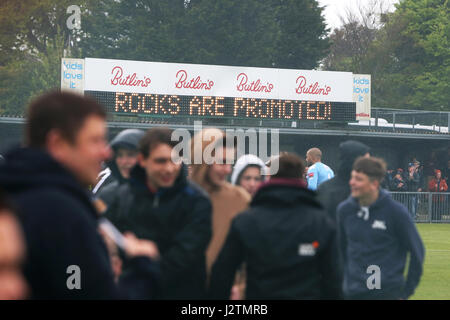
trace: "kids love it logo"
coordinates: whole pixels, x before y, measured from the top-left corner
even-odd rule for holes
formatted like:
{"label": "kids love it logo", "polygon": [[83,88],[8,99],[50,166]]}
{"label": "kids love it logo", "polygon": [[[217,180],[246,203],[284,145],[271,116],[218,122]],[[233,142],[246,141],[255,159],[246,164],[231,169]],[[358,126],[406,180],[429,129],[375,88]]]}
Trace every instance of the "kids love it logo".
{"label": "kids love it logo", "polygon": [[151,81],[150,77],[143,76],[145,77],[143,79],[139,79],[136,73],[130,74],[124,74],[123,68],[119,66],[115,66],[112,70],[111,75],[112,73],[111,84],[111,85],[118,86],[116,85],[125,86],[134,86],[147,87],[150,85]]}

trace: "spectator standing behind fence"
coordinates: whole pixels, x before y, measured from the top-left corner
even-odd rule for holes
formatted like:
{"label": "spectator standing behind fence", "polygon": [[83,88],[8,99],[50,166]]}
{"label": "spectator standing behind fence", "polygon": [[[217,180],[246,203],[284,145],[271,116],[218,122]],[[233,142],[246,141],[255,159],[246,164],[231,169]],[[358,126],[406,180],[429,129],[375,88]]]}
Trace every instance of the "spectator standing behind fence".
{"label": "spectator standing behind fence", "polygon": [[[443,213],[446,213],[448,198],[444,195],[432,195],[432,202],[433,208],[432,212],[433,216],[433,220],[440,220]],[[445,192],[448,190],[448,186],[446,182],[442,177],[442,174],[440,170],[435,170],[435,177],[430,180],[428,187],[428,192]]]}
{"label": "spectator standing behind fence", "polygon": [[[227,148],[226,136],[222,130],[212,128],[199,131],[193,138],[191,142],[192,172],[191,179],[205,189],[209,195],[212,203],[212,237],[206,252],[207,271],[209,275],[213,264],[222,247],[228,232],[232,219],[241,212],[247,209],[251,199],[250,194],[241,187],[230,184],[226,180],[231,172],[231,164],[235,154],[235,148]],[[222,150],[223,158],[218,161],[209,161],[204,157],[207,146],[211,150],[212,146],[217,147],[217,150]],[[241,295],[243,290],[237,290],[238,288],[242,289],[243,285],[243,279],[240,274],[236,278],[236,286],[232,293],[240,292]],[[200,155],[197,159],[201,159],[201,163],[195,163],[195,154]],[[228,299],[231,293],[230,290],[225,298]],[[234,299],[239,299],[242,297],[235,295]]]}
{"label": "spectator standing behind fence", "polygon": [[415,160],[413,163],[415,167],[415,169],[419,176],[419,185],[418,192],[424,192],[427,190],[427,186],[425,186],[425,177],[423,171],[423,166],[419,161]]}
{"label": "spectator standing behind fence", "polygon": [[432,180],[433,179],[435,174],[435,170],[439,168],[437,168],[438,162],[437,155],[436,151],[432,150],[428,158],[425,162],[424,165],[423,173],[425,177],[425,186],[428,186],[431,179]]}
{"label": "spectator standing behind fence", "polygon": [[390,169],[386,171],[385,177],[382,182],[381,185],[382,188],[387,190],[391,192],[392,186],[393,175],[397,172],[395,170],[391,169]]}
{"label": "spectator standing behind fence", "polygon": [[[418,171],[418,167],[413,163],[409,163],[408,168],[406,180],[407,191],[415,193],[422,191],[420,184],[420,175]],[[418,199],[416,194],[408,194],[408,208],[412,215],[413,220],[416,218]]]}
{"label": "spectator standing behind fence", "polygon": [[245,261],[247,273],[246,299],[339,299],[341,281],[336,266],[338,258],[338,248],[335,240],[336,232],[335,226],[315,197],[314,193],[306,188],[306,184],[302,177],[305,163],[296,155],[285,153],[279,157],[279,171],[271,176],[270,180],[262,185],[251,202],[250,209],[234,218],[225,243],[212,269],[210,295],[211,299],[227,299],[237,267]]}
{"label": "spectator standing behind fence", "polygon": [[440,170],[435,170],[435,175],[431,181],[429,183],[428,188],[429,192],[445,192],[448,190],[448,186],[446,182],[442,177],[442,174]]}
{"label": "spectator standing behind fence", "polygon": [[399,169],[397,169],[396,173],[392,180],[391,185],[391,191],[396,192],[404,192],[408,190],[407,188],[407,184],[404,179],[403,176],[403,171],[400,167]]}
{"label": "spectator standing behind fence", "polygon": [[139,148],[138,163],[132,170],[130,176],[130,182],[119,187],[105,215],[123,231],[128,230],[134,232],[137,236],[155,241],[160,251],[160,267],[162,279],[162,295],[158,298],[175,300],[182,299],[204,299],[206,291],[206,276],[205,251],[211,237],[211,204],[206,193],[197,185],[187,179],[187,169],[184,164],[172,158],[172,150],[178,142],[172,140],[172,130],[168,128],[154,128],[147,131],[140,142]]}
{"label": "spectator standing behind fence", "polygon": [[138,154],[138,146],[139,140],[144,136],[144,131],[137,129],[127,129],[122,131],[111,141],[110,146],[114,153],[112,159],[107,162],[108,167],[99,174],[99,181],[93,189],[93,193],[107,205],[109,205],[115,189],[119,186],[129,181],[131,169],[136,165]]}
{"label": "spectator standing behind fence", "polygon": [[[25,234],[27,251],[24,273],[30,286],[31,298],[38,299],[81,299],[152,298],[158,290],[158,274],[153,263],[148,257],[156,258],[158,253],[154,243],[137,239],[131,235],[126,236],[126,253],[129,258],[130,272],[116,285],[106,246],[98,231],[97,213],[92,203],[88,186],[95,183],[102,162],[109,157],[110,152],[106,142],[106,114],[103,108],[92,99],[70,93],[51,92],[40,97],[32,103],[28,110],[25,131],[26,147],[12,150],[6,156],[6,163],[0,167],[0,183],[10,195],[20,211],[19,217]],[[78,281],[69,279],[72,274]]]}
{"label": "spectator standing behind fence", "polygon": [[308,189],[313,190],[317,190],[318,186],[322,183],[334,177],[334,173],[332,169],[326,165],[321,162],[322,157],[322,153],[320,149],[316,148],[312,148],[307,151],[306,159],[308,166],[307,177]]}
{"label": "spectator standing behind fence", "polygon": [[447,166],[443,171],[443,176],[446,181],[447,185],[450,183],[450,160],[447,161]]}
{"label": "spectator standing behind fence", "polygon": [[[375,158],[359,158],[354,164],[350,182],[351,196],[338,206],[338,216],[341,253],[344,265],[344,283],[343,288],[346,299],[406,299],[413,294],[419,282],[423,271],[424,249],[422,241],[407,209],[401,204],[393,200],[388,192],[380,188],[380,184],[385,175],[386,166],[383,160]],[[405,269],[407,253],[410,254],[408,270],[406,281],[403,274]]]}

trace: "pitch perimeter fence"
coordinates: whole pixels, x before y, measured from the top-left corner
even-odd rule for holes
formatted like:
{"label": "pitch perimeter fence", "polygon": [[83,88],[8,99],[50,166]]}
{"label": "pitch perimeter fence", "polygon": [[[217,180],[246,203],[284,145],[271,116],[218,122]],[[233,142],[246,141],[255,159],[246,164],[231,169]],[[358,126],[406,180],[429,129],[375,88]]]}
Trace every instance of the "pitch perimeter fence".
{"label": "pitch perimeter fence", "polygon": [[441,223],[450,223],[450,193],[436,192],[391,192],[392,198],[406,206],[411,215],[416,222]]}

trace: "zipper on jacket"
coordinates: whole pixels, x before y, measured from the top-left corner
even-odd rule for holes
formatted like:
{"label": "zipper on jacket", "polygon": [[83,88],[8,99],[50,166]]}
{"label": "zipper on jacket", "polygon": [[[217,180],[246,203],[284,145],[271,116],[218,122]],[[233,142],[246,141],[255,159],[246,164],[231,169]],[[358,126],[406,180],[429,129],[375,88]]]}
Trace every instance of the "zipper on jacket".
{"label": "zipper on jacket", "polygon": [[156,194],[155,195],[153,202],[153,208],[155,208],[159,206],[159,195],[158,193]]}

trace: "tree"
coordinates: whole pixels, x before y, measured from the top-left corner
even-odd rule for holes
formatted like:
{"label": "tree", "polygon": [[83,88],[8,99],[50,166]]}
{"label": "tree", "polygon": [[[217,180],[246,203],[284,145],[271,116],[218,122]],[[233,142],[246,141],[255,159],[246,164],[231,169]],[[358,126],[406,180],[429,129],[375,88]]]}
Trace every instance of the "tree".
{"label": "tree", "polygon": [[328,47],[325,24],[321,15],[322,10],[315,0],[215,0],[80,0],[76,3],[81,11],[81,30],[69,29],[66,23],[69,16],[66,9],[74,3],[70,0],[3,0],[0,5],[0,113],[22,114],[25,106],[33,96],[55,87],[59,87],[61,57],[92,57],[136,60],[247,66],[313,69],[324,56]]}
{"label": "tree", "polygon": [[328,30],[322,16],[323,8],[319,7],[317,1],[307,0],[273,0],[273,9],[276,14],[276,20],[279,26],[279,31],[276,43],[276,51],[274,61],[274,66],[281,68],[308,69],[313,69],[317,67],[319,62],[327,55],[329,47],[329,41],[327,36]]}
{"label": "tree", "polygon": [[450,111],[450,45],[449,41],[450,29],[450,13],[448,0],[404,0],[397,6],[397,10],[389,16],[386,25],[381,31],[380,36],[372,45],[371,54],[367,60],[367,66],[376,71],[373,83],[379,82],[376,88],[375,102],[378,106],[416,109]]}
{"label": "tree", "polygon": [[333,70],[350,71],[356,73],[372,74],[372,106],[376,107],[399,108],[450,111],[450,45],[449,41],[450,29],[449,0],[404,0],[396,5],[396,11],[389,13],[384,13],[379,19],[379,25],[372,28],[360,21],[345,24],[342,28],[335,30],[331,36],[332,44],[330,55],[325,59],[323,65],[326,70]]}
{"label": "tree", "polygon": [[275,0],[269,1],[247,0],[242,1],[234,0],[172,0],[168,1],[148,0],[133,0],[117,2],[102,0],[95,7],[96,15],[88,16],[86,24],[89,31],[89,42],[84,42],[84,53],[89,56],[154,61],[181,62],[226,65],[238,65],[266,67],[305,68],[310,69],[317,66],[317,62],[325,56],[328,45],[325,26],[320,9],[315,0]]}
{"label": "tree", "polygon": [[183,53],[187,55],[189,61],[196,63],[231,65],[238,65],[267,67],[272,65],[277,32],[277,27],[274,22],[275,17],[269,3],[265,1],[251,0],[242,1],[238,0],[214,1],[203,0],[194,2],[190,5],[187,20],[189,33],[186,37],[192,45],[189,50]]}
{"label": "tree", "polygon": [[84,24],[87,31],[86,37],[81,43],[84,56],[91,57],[153,61],[169,61],[174,62],[179,54],[178,46],[182,43],[185,33],[184,29],[186,12],[186,6],[184,0],[168,0],[164,1],[154,0],[129,0],[125,1],[101,0],[91,5],[89,14],[84,17]]}
{"label": "tree", "polygon": [[345,15],[340,17],[342,27],[333,30],[330,36],[331,47],[328,55],[322,62],[324,70],[339,71],[350,71],[354,73],[364,73],[364,61],[366,60],[368,52],[379,31],[384,25],[386,14],[388,13],[389,7],[385,0],[371,0],[364,6],[360,4],[357,8],[355,13],[347,8]]}
{"label": "tree", "polygon": [[[0,5],[0,102],[0,113],[13,115],[22,114],[26,105],[32,97],[52,88],[59,87],[61,58],[67,48],[72,47],[70,51],[72,57],[81,57],[81,52],[77,46],[76,38],[82,36],[81,32],[69,29],[66,23],[69,16],[67,9],[73,2],[69,0],[62,0],[57,2],[50,0],[39,0],[17,1],[5,0]],[[84,0],[80,5],[85,9],[89,0]]]}

